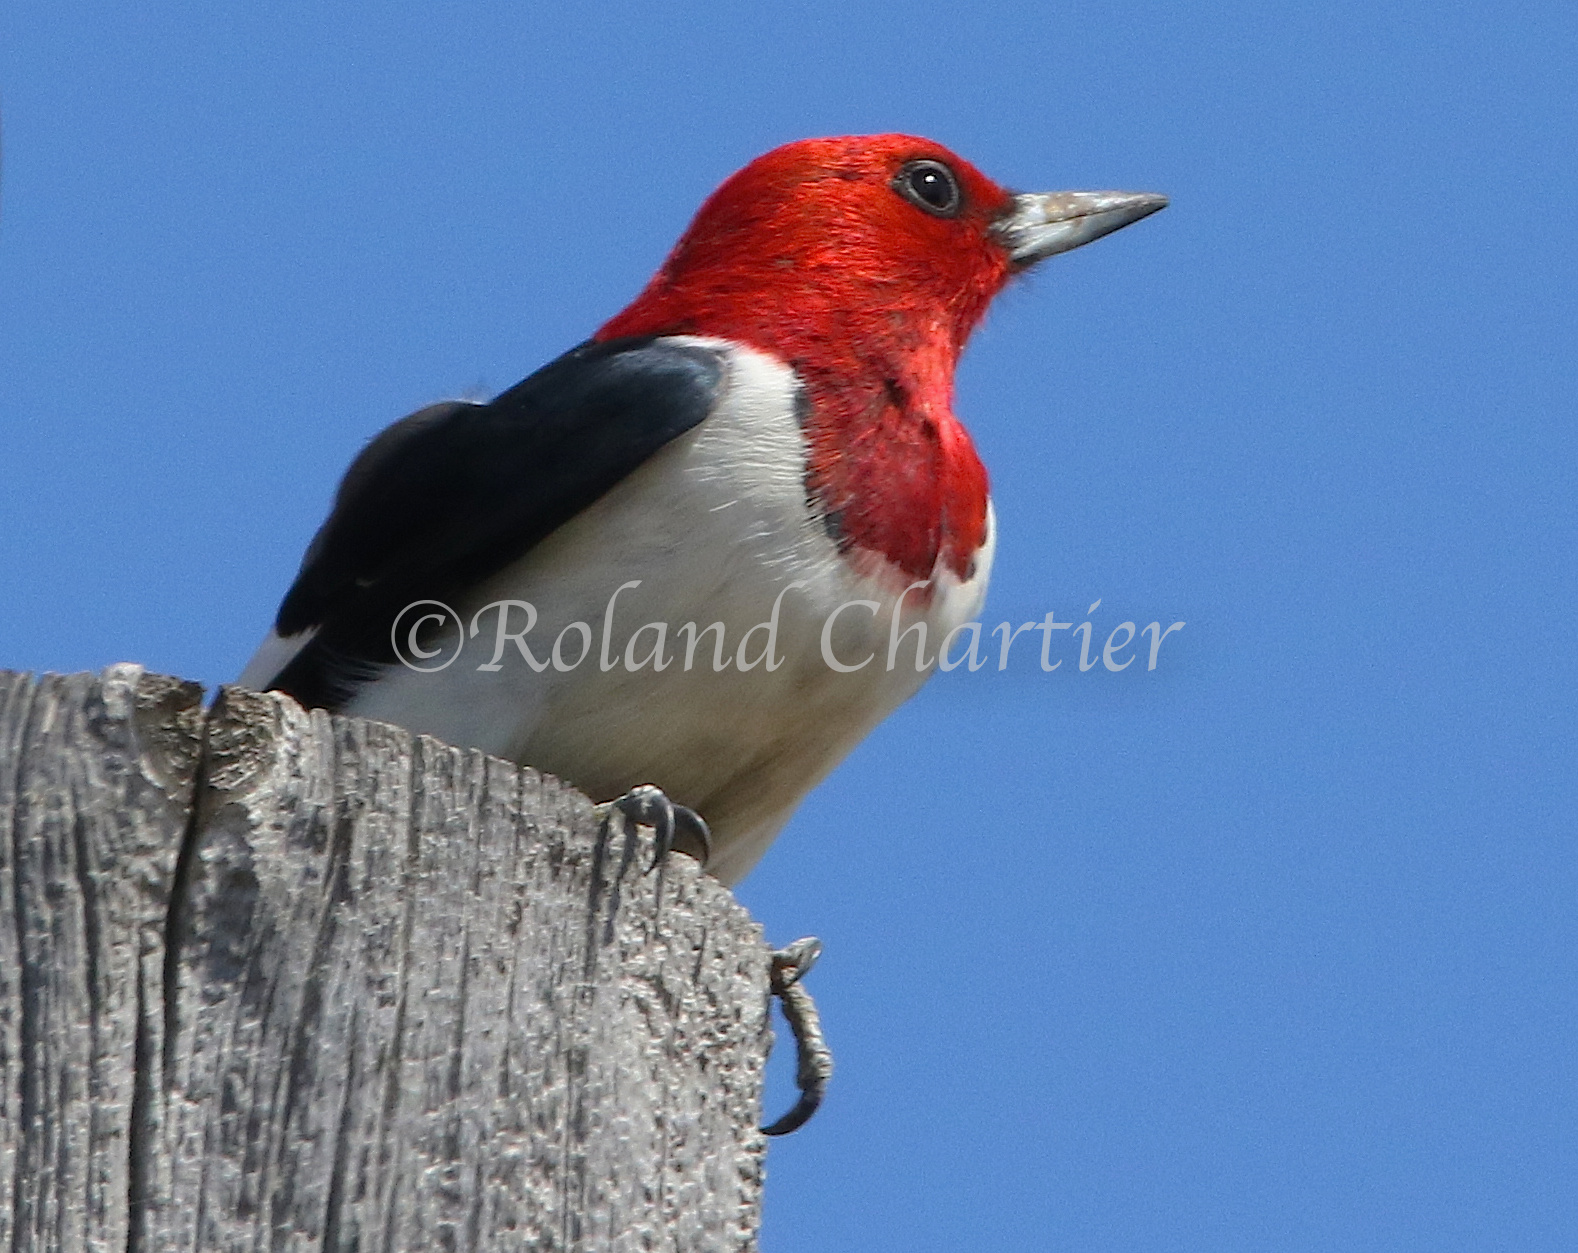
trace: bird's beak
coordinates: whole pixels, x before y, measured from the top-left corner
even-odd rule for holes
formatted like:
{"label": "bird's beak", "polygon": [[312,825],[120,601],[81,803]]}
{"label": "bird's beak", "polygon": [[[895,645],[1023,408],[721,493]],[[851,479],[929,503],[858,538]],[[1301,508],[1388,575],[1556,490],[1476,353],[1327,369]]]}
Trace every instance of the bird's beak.
{"label": "bird's beak", "polygon": [[1011,263],[1024,268],[1047,257],[1079,247],[1152,214],[1168,205],[1168,197],[1154,193],[1103,192],[1024,193],[1014,197],[1013,209],[997,223],[996,229],[1009,249]]}

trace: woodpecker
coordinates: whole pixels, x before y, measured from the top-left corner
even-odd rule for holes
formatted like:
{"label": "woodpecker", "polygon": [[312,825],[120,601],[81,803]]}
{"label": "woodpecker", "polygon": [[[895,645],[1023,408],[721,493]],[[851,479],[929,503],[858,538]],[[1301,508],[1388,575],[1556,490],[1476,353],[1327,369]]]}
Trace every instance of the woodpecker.
{"label": "woodpecker", "polygon": [[888,133],[790,142],[748,164],[715,190],[644,291],[591,337],[486,404],[454,400],[424,408],[381,432],[352,463],[263,644],[239,682],[287,693],[303,704],[392,723],[545,770],[672,832],[689,824],[717,877],[732,885],[751,868],[806,794],[935,668],[937,646],[981,609],[996,541],[986,470],[952,408],[955,362],[992,299],[1016,273],[1164,208],[1162,195],[1106,192],[1012,194],[934,141]]}

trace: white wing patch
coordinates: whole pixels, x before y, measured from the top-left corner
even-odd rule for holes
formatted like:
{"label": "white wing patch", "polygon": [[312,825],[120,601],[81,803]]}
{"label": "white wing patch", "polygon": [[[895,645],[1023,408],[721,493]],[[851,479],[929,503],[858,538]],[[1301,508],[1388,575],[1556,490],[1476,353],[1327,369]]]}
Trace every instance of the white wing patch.
{"label": "white wing patch", "polygon": [[236,681],[237,685],[256,690],[266,690],[290,662],[314,638],[318,628],[312,627],[294,636],[282,638],[272,630],[255,653]]}

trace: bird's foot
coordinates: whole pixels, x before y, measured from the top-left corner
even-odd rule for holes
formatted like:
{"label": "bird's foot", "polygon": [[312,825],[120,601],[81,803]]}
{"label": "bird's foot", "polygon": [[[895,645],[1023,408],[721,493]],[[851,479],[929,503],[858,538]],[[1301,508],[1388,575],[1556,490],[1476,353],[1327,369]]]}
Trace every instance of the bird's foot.
{"label": "bird's foot", "polygon": [[833,1071],[833,1059],[824,1037],[815,1003],[801,981],[821,955],[822,943],[814,937],[805,937],[771,954],[770,989],[778,998],[796,1041],[797,1055],[797,1084],[802,1095],[789,1112],[761,1130],[765,1135],[778,1136],[795,1131],[809,1120],[822,1102]]}
{"label": "bird's foot", "polygon": [[657,786],[640,785],[609,803],[604,818],[605,827],[616,811],[635,824],[653,827],[655,843],[653,860],[649,870],[654,869],[673,850],[681,851],[697,859],[704,869],[710,859],[712,849],[710,831],[706,823],[696,812],[685,806],[674,803]]}

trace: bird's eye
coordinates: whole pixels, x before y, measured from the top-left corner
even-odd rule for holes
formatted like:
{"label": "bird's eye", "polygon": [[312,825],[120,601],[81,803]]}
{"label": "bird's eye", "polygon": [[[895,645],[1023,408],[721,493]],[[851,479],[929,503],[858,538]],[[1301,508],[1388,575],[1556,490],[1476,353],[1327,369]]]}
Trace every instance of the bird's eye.
{"label": "bird's eye", "polygon": [[953,217],[961,210],[963,197],[956,178],[948,166],[933,160],[918,160],[905,165],[896,177],[893,186],[900,195],[927,212],[940,217]]}

